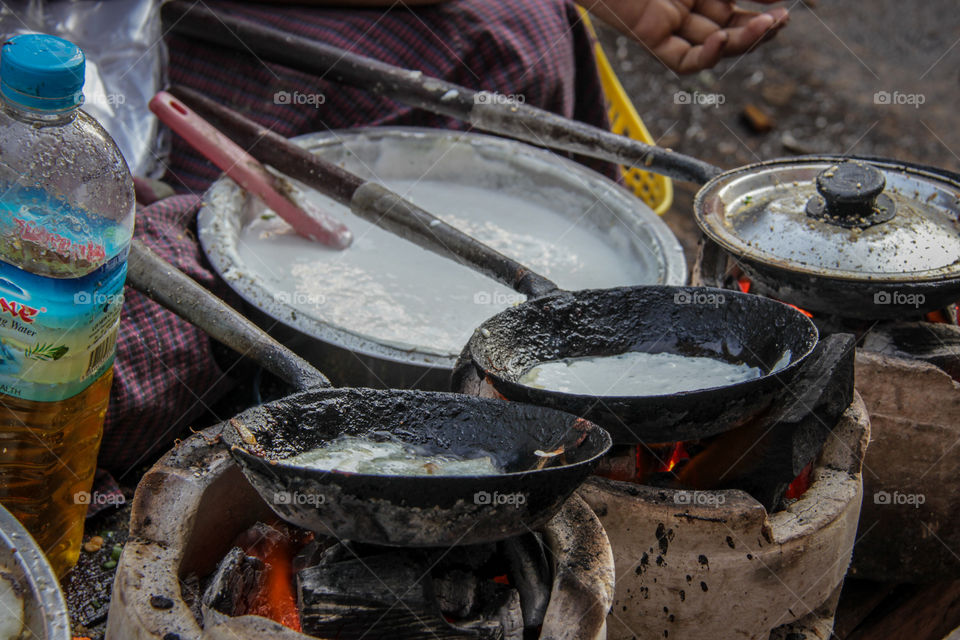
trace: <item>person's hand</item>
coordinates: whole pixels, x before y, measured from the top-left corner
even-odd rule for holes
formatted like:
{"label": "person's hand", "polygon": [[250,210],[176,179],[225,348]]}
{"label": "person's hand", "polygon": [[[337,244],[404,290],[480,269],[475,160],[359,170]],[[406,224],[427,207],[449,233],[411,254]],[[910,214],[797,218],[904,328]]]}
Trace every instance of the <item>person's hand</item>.
{"label": "person's hand", "polygon": [[[774,35],[788,21],[789,15],[785,8],[776,8],[763,12],[748,11],[737,7],[735,0],[575,0],[582,6],[607,23],[646,46],[654,55],[671,69],[679,73],[691,73],[714,66],[722,57],[742,54]],[[770,5],[778,0],[756,0]]]}

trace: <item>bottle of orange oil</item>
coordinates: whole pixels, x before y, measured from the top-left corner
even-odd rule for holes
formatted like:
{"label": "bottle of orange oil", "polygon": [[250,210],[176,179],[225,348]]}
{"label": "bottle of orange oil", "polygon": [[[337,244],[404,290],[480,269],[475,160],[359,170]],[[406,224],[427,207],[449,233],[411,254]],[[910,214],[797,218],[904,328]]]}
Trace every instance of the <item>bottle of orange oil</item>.
{"label": "bottle of orange oil", "polygon": [[135,206],[133,183],[127,165],[111,137],[98,122],[82,111],[85,60],[81,49],[64,39],[42,34],[26,34],[7,39],[0,50],[0,502],[16,515],[42,546],[59,576],[76,564],[112,379],[112,369]]}

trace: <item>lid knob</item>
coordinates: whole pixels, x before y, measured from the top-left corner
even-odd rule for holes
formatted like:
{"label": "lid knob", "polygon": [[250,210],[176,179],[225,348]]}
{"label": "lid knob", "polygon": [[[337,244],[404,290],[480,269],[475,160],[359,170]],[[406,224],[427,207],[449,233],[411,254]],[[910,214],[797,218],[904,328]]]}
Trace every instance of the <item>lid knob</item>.
{"label": "lid knob", "polygon": [[895,214],[895,205],[891,198],[882,193],[885,186],[885,176],[876,168],[864,162],[856,161],[843,161],[826,169],[816,176],[816,185],[818,194],[809,199],[806,206],[807,215],[837,226],[866,228],[892,219]]}

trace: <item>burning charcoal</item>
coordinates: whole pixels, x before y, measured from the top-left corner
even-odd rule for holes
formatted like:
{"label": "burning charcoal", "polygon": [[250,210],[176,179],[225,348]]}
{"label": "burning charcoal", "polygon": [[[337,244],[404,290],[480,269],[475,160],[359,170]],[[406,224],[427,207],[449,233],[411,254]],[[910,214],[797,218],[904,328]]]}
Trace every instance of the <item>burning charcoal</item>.
{"label": "burning charcoal", "polygon": [[852,402],[854,387],[854,337],[849,334],[835,334],[822,340],[772,411],[749,424],[716,437],[677,474],[680,484],[697,489],[739,488],[753,496],[770,512],[778,505],[790,483],[819,453],[830,431]]}
{"label": "burning charcoal", "polygon": [[320,637],[335,637],[347,640],[353,638],[390,638],[401,637],[410,639],[480,637],[463,635],[444,620],[435,602],[429,595],[432,590],[428,568],[421,555],[396,551],[391,553],[330,563],[308,568],[296,574],[302,632]]}
{"label": "burning charcoal", "polygon": [[324,550],[319,554],[316,566],[324,565],[328,565],[347,560],[352,560],[358,555],[351,551],[346,543],[338,543]]}
{"label": "burning charcoal", "polygon": [[[292,571],[295,574],[304,569],[331,561],[335,556],[339,556],[345,549],[343,545],[334,541],[329,538],[322,538],[317,540],[313,540],[301,549],[293,559],[292,564]],[[349,553],[344,555],[352,557]]]}
{"label": "burning charcoal", "polygon": [[219,565],[203,595],[203,604],[228,615],[237,616],[247,614],[251,596],[258,592],[262,586],[264,565],[263,561],[253,557],[246,556],[240,547],[234,547],[228,552]]}
{"label": "burning charcoal", "polygon": [[518,590],[523,617],[523,627],[535,627],[541,625],[549,602],[551,585],[551,571],[540,539],[537,533],[509,538],[502,543],[502,549],[510,564],[510,583]]}
{"label": "burning charcoal", "polygon": [[474,573],[468,573],[458,569],[451,569],[440,576],[435,577],[433,583],[434,592],[439,608],[444,615],[458,619],[470,618],[476,603],[477,579]]}
{"label": "burning charcoal", "polygon": [[261,560],[265,566],[262,588],[255,590],[246,609],[247,614],[262,616],[298,631],[299,623],[299,616],[296,603],[297,597],[292,585],[292,562],[297,553],[313,539],[313,533],[282,523],[271,525],[258,523],[237,537],[237,545],[241,547],[245,553]]}
{"label": "burning charcoal", "polygon": [[875,326],[864,338],[863,349],[895,357],[923,360],[940,368],[956,380],[960,380],[960,327],[951,324],[923,322],[897,322]]}
{"label": "burning charcoal", "polygon": [[481,602],[485,603],[481,610],[479,619],[455,625],[461,629],[467,629],[485,634],[493,633],[495,635],[480,635],[481,638],[501,638],[505,640],[523,640],[524,623],[519,594],[516,590],[490,581],[481,585]]}
{"label": "burning charcoal", "polygon": [[239,535],[235,541],[235,546],[245,549],[249,549],[255,547],[263,547],[273,544],[282,544],[287,542],[289,538],[286,533],[279,528],[262,522],[258,522]]}
{"label": "burning charcoal", "polygon": [[492,613],[491,617],[499,621],[501,625],[503,633],[503,640],[523,640],[524,623],[519,594],[515,589],[505,589],[499,599],[499,607]]}
{"label": "burning charcoal", "polygon": [[306,545],[292,560],[292,571],[295,573],[312,566],[318,565],[325,549],[321,545],[319,541],[315,540]]}

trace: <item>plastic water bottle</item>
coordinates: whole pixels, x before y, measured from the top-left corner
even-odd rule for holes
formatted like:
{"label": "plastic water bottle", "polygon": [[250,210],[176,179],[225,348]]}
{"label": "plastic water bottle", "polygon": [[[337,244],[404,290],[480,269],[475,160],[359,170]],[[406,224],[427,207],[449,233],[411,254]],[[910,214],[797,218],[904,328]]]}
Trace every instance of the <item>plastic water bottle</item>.
{"label": "plastic water bottle", "polygon": [[81,49],[63,39],[41,33],[12,37],[0,49],[0,501],[22,521],[46,552],[57,574],[64,575],[78,558],[112,377],[112,369],[135,206],[133,183],[126,163],[108,132],[82,109],[85,59]]}

